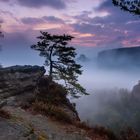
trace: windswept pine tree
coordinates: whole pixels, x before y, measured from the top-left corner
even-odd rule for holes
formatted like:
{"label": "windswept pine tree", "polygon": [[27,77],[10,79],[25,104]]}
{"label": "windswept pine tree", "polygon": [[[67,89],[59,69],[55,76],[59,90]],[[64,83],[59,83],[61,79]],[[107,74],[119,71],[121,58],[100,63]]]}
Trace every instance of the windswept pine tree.
{"label": "windswept pine tree", "polygon": [[85,89],[78,83],[78,76],[82,74],[81,65],[77,64],[75,60],[76,55],[75,48],[70,46],[68,46],[68,42],[75,38],[69,35],[52,35],[47,32],[41,32],[41,36],[37,37],[40,41],[38,41],[36,45],[32,45],[31,48],[40,52],[40,56],[46,57],[45,58],[45,65],[49,67],[49,76],[51,80],[64,80],[65,85],[68,92],[69,93],[74,97],[78,97],[79,93],[83,94],[87,94]]}
{"label": "windswept pine tree", "polygon": [[140,15],[140,0],[112,0],[114,5],[117,6],[118,6],[123,10],[128,11],[137,15]]}

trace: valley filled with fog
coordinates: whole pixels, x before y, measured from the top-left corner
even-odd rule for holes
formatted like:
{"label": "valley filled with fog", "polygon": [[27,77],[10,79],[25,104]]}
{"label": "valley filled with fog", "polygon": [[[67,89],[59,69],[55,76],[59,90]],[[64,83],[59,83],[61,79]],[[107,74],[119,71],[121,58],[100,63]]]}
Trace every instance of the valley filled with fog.
{"label": "valley filled with fog", "polygon": [[[99,125],[103,125],[107,127],[111,128],[117,131],[123,129],[123,127],[126,127],[130,125],[130,127],[136,126],[136,128],[139,132],[139,128],[134,124],[132,125],[128,123],[129,119],[132,119],[132,114],[134,114],[130,111],[126,111],[131,103],[131,97],[129,97],[134,86],[138,84],[138,82],[140,79],[140,73],[138,70],[124,69],[119,68],[114,69],[110,68],[107,69],[99,66],[98,65],[96,57],[93,58],[88,61],[84,62],[80,62],[83,67],[83,74],[80,76],[79,81],[87,90],[87,91],[90,95],[86,96],[82,96],[82,97],[78,99],[74,99],[73,101],[76,102],[76,107],[80,116],[81,120],[86,122],[90,125],[92,126]],[[130,100],[126,103],[124,103],[122,100],[128,101],[124,98],[130,98]],[[128,103],[128,105],[123,106],[122,104],[126,104]],[[122,112],[117,111],[120,109]],[[122,105],[119,109],[120,104]],[[125,111],[129,113],[124,113]]]}

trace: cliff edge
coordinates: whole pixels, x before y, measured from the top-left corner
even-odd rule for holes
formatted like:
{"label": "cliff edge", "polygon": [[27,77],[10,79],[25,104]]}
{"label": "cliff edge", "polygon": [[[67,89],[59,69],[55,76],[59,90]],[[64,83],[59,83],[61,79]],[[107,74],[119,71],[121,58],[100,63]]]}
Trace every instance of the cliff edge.
{"label": "cliff edge", "polygon": [[53,81],[49,80],[48,76],[45,75],[45,71],[44,67],[35,66],[31,66],[25,65],[27,66],[14,66],[6,68],[1,68],[0,71],[0,140],[90,140],[94,139],[103,140],[111,140],[110,138],[115,137],[109,132],[103,128],[92,129],[83,123],[81,123],[77,112],[75,108],[75,105],[71,103],[67,97],[67,92],[63,86]]}

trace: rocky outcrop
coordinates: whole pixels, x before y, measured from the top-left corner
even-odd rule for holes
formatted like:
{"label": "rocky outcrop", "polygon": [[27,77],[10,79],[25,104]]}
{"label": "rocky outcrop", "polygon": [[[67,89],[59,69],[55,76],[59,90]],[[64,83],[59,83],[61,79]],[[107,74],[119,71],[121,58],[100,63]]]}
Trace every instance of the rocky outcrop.
{"label": "rocky outcrop", "polygon": [[38,114],[38,115],[31,114],[29,111],[26,111],[20,108],[10,107],[5,107],[3,108],[6,112],[7,111],[13,116],[14,120],[15,121],[11,120],[1,119],[0,117],[0,140],[91,140],[86,136],[86,132],[83,131],[73,126],[68,126],[70,125],[56,123],[52,121],[46,117]]}
{"label": "rocky outcrop", "polygon": [[[93,139],[104,140],[109,140],[106,134],[102,136],[99,134],[97,134],[88,127],[83,124],[80,124],[79,118],[74,105],[70,103],[69,99],[67,97],[67,92],[63,86],[50,80],[47,76],[44,75],[45,71],[44,67],[34,66],[12,66],[14,67],[2,68],[0,70],[0,135],[0,140],[89,140]],[[41,104],[41,108],[37,108],[36,112],[34,112],[33,107]],[[21,103],[28,103],[28,107],[24,108]],[[57,118],[55,121],[51,118],[55,116]],[[72,123],[67,123],[69,120],[69,117]],[[62,119],[63,123],[59,123]],[[68,119],[66,122],[63,121]],[[32,102],[29,101],[32,99]],[[91,136],[92,131],[93,133]]]}
{"label": "rocky outcrop", "polygon": [[63,87],[60,85],[52,81],[47,77],[49,76],[45,76],[45,71],[44,67],[35,66],[31,66],[25,65],[27,66],[14,66],[6,68],[1,68],[0,71],[0,107],[7,105],[14,106],[30,106],[31,103],[35,101],[35,99],[49,103],[56,106],[60,106],[60,108],[66,112],[71,119],[72,120],[79,120],[79,118],[74,106],[70,102],[67,98],[67,94]]}
{"label": "rocky outcrop", "polygon": [[44,75],[45,71],[44,67],[34,66],[11,66],[13,67],[1,68],[0,71],[0,98],[5,98],[10,97],[14,95],[21,94],[24,92],[32,91],[35,87],[36,86],[39,79]]}

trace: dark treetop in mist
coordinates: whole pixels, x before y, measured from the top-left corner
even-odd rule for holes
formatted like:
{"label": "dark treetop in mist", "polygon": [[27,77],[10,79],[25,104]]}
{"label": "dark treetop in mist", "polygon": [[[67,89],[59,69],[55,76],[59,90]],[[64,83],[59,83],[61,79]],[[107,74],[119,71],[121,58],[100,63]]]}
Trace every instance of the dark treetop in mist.
{"label": "dark treetop in mist", "polygon": [[128,11],[137,15],[140,15],[140,0],[113,0],[114,5],[119,6],[120,6],[122,10]]}

